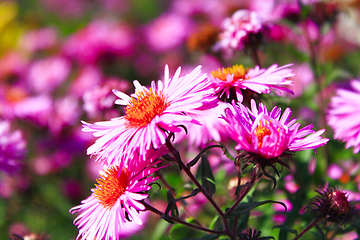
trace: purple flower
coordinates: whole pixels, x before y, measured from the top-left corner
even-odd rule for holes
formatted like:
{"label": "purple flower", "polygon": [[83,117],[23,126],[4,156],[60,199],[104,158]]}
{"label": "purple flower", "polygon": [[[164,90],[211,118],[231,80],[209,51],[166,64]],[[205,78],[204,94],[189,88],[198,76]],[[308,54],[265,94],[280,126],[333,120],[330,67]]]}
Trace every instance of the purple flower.
{"label": "purple flower", "polygon": [[142,225],[141,215],[140,211],[146,210],[141,201],[149,197],[145,192],[151,189],[150,183],[154,182],[159,177],[151,177],[152,174],[161,168],[154,167],[161,161],[156,161],[155,159],[165,153],[162,149],[155,152],[150,152],[146,161],[140,160],[139,155],[135,154],[131,156],[131,161],[127,161],[129,164],[122,167],[116,166],[111,166],[107,168],[100,174],[101,178],[98,179],[90,197],[82,201],[80,205],[70,209],[71,213],[79,212],[79,214],[73,223],[79,228],[78,238],[99,240],[106,239],[117,240],[124,229],[128,227],[128,222],[132,222],[138,225]]}
{"label": "purple flower", "polygon": [[1,170],[8,174],[12,174],[18,172],[21,165],[21,161],[25,155],[26,149],[25,150],[26,144],[23,139],[22,134],[19,130],[11,131],[10,127],[10,123],[6,121],[0,121],[0,170]]}
{"label": "purple flower", "polygon": [[237,142],[235,149],[244,151],[255,154],[261,158],[266,163],[267,159],[271,166],[277,158],[286,152],[300,151],[310,149],[314,149],[323,145],[329,140],[320,136],[326,130],[323,129],[316,132],[312,130],[313,126],[309,125],[300,129],[300,124],[295,121],[298,119],[290,119],[291,111],[288,107],[281,116],[281,109],[275,106],[270,113],[261,102],[258,109],[254,100],[251,100],[251,110],[247,107],[234,105],[226,110],[224,118],[228,123],[227,128],[231,137]]}
{"label": "purple flower", "polygon": [[360,80],[352,80],[351,82],[352,90],[340,89],[336,90],[336,96],[332,97],[327,114],[327,122],[329,126],[333,129],[334,133],[334,138],[342,141],[346,143],[345,147],[347,148],[354,147],[353,152],[356,153],[360,151],[360,85]]}
{"label": "purple flower", "polygon": [[226,52],[231,52],[235,50],[243,49],[245,45],[249,40],[249,34],[256,34],[261,31],[262,27],[263,27],[263,23],[262,19],[258,16],[256,12],[251,11],[242,9],[237,11],[230,17],[225,19],[222,23],[223,32],[220,33],[219,38],[219,42],[214,46],[214,50],[222,49]]}
{"label": "purple flower", "polygon": [[184,42],[191,32],[193,25],[189,19],[185,16],[179,14],[173,13],[165,14],[160,16],[150,23],[145,29],[145,37],[150,49],[156,52],[163,52],[168,51],[178,46]]}
{"label": "purple flower", "polygon": [[97,161],[101,161],[103,165],[108,165],[117,164],[121,166],[126,163],[121,159],[127,159],[135,149],[139,149],[141,156],[152,147],[157,149],[165,143],[167,136],[167,132],[178,132],[182,131],[182,127],[188,123],[200,123],[187,113],[196,113],[197,110],[204,110],[210,108],[215,107],[217,103],[213,90],[209,88],[210,82],[206,74],[201,73],[201,66],[197,67],[190,73],[180,77],[181,68],[178,68],[174,76],[170,79],[168,66],[166,66],[164,81],[158,81],[157,86],[154,80],[151,84],[151,88],[149,89],[141,85],[138,81],[134,81],[135,89],[135,93],[131,97],[122,92],[114,90],[114,93],[120,98],[114,103],[126,106],[126,112],[124,116],[112,119],[111,121],[99,122],[94,124],[84,123],[84,132],[93,132],[94,136],[99,137],[93,145],[89,147],[87,153],[93,155],[97,155]]}
{"label": "purple flower", "polygon": [[271,88],[280,91],[285,91],[290,93],[294,93],[287,86],[292,85],[292,81],[287,79],[294,76],[293,70],[286,67],[292,66],[290,64],[279,67],[275,64],[266,69],[260,69],[257,65],[254,69],[245,70],[242,65],[234,65],[233,67],[220,69],[211,73],[212,77],[211,78],[215,90],[221,98],[225,93],[226,99],[229,99],[232,91],[236,94],[237,101],[242,102],[243,100],[243,92],[241,91],[248,89],[259,94],[264,93],[271,93]]}
{"label": "purple flower", "polygon": [[127,56],[131,54],[133,50],[133,44],[134,40],[131,28],[124,24],[98,20],[92,22],[83,29],[71,36],[65,44],[64,49],[65,54],[84,64],[93,64],[98,62],[102,58],[110,56]]}
{"label": "purple flower", "polygon": [[53,90],[64,82],[67,78],[70,72],[70,64],[65,58],[59,57],[53,57],[45,59],[39,60],[33,63],[30,67],[28,75],[27,83],[34,92],[39,93],[49,92]]}

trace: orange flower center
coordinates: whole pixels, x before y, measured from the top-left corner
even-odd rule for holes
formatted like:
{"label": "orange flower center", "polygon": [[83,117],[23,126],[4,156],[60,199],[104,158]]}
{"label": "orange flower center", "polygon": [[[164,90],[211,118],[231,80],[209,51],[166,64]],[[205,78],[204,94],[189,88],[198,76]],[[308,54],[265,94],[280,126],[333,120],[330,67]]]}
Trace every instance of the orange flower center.
{"label": "orange flower center", "polygon": [[106,170],[106,174],[100,174],[101,178],[97,179],[97,184],[95,184],[96,187],[94,193],[95,197],[99,200],[100,204],[105,208],[112,208],[120,196],[124,194],[128,183],[129,174],[127,168],[122,168],[120,176],[119,175],[119,168],[117,165]]}
{"label": "orange flower center", "polygon": [[235,65],[232,67],[224,68],[217,70],[219,71],[214,71],[211,73],[213,77],[214,77],[223,81],[226,81],[226,77],[229,73],[231,75],[233,74],[234,76],[232,82],[233,83],[246,79],[245,76],[247,72],[242,65]]}
{"label": "orange flower center", "polygon": [[150,91],[142,91],[136,94],[137,98],[131,98],[131,99],[126,108],[126,114],[124,117],[128,122],[128,126],[133,127],[143,127],[149,124],[157,115],[160,116],[165,109],[170,105],[167,103],[165,95],[160,92],[153,91],[150,88]]}
{"label": "orange flower center", "polygon": [[258,140],[258,147],[260,148],[262,147],[263,139],[266,135],[270,135],[271,133],[271,132],[266,126],[267,122],[266,120],[264,126],[262,122],[260,122],[260,124],[256,127],[255,134],[257,136]]}

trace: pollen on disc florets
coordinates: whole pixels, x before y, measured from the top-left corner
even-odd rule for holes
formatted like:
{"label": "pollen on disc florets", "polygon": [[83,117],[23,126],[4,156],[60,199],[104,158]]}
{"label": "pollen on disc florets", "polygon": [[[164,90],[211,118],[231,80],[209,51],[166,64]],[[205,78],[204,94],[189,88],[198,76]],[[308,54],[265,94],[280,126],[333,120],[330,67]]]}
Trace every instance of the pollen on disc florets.
{"label": "pollen on disc florets", "polygon": [[94,196],[98,199],[101,205],[105,208],[112,208],[121,195],[125,193],[128,183],[129,173],[127,168],[122,168],[120,175],[118,166],[114,166],[107,169],[105,174],[100,174],[101,178],[97,179],[97,184],[95,184],[96,188],[94,192]]}
{"label": "pollen on disc florets", "polygon": [[262,147],[263,139],[266,135],[271,135],[271,130],[268,129],[266,125],[267,123],[266,121],[264,125],[263,124],[261,121],[260,123],[256,128],[255,135],[257,136],[258,140],[258,147],[260,148]]}
{"label": "pollen on disc florets", "polygon": [[149,91],[141,91],[136,94],[136,98],[131,98],[126,108],[126,115],[124,116],[127,121],[128,126],[133,127],[143,127],[149,124],[156,116],[160,116],[163,112],[170,104],[166,101],[166,96],[160,92],[151,90]]}
{"label": "pollen on disc florets", "polygon": [[245,75],[246,75],[247,72],[242,65],[234,65],[233,67],[223,68],[216,71],[211,72],[212,76],[223,81],[226,81],[227,77],[226,77],[228,74],[233,75],[231,74],[235,75],[233,77],[232,83],[246,79]]}

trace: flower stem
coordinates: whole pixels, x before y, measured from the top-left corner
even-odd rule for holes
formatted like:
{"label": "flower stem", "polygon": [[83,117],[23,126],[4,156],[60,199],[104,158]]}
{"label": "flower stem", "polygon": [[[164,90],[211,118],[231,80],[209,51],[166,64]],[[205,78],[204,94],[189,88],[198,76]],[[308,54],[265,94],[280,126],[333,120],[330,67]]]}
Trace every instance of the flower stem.
{"label": "flower stem", "polygon": [[[213,230],[200,226],[195,225],[184,221],[174,217],[168,216],[172,221],[176,222],[185,226],[187,226],[198,230],[207,232],[217,234],[224,234],[224,232],[220,231]],[[146,209],[160,216],[163,216],[164,214],[164,213],[147,203],[146,202],[142,202]]]}
{"label": "flower stem", "polygon": [[[156,174],[159,178],[160,180],[168,190],[172,189],[172,188],[169,184],[164,178],[162,174],[158,171],[157,173],[156,171]],[[179,202],[182,206],[184,210],[188,216],[193,218],[199,226],[202,226],[202,224],[196,220],[195,219],[191,213],[187,208],[183,201],[179,201]]]}
{"label": "flower stem", "polygon": [[225,214],[225,215],[229,215],[237,206],[245,197],[248,193],[254,184],[257,178],[258,172],[258,168],[255,168],[253,172],[252,177],[250,183],[250,184],[241,195],[233,205]]}
{"label": "flower stem", "polygon": [[313,227],[320,221],[323,219],[320,217],[317,218],[303,230],[300,234],[296,236],[293,240],[297,240],[298,239],[309,230]]}
{"label": "flower stem", "polygon": [[179,152],[174,148],[169,139],[170,138],[167,138],[166,143],[167,148],[169,149],[173,156],[177,161],[180,165],[180,169],[184,170],[186,174],[192,181],[207,199],[218,213],[222,221],[223,225],[225,229],[224,233],[229,236],[231,240],[235,239],[235,237],[234,233],[230,231],[230,229],[228,221],[225,217],[224,213],[206,190],[199,182],[189,169],[184,163],[181,159]]}

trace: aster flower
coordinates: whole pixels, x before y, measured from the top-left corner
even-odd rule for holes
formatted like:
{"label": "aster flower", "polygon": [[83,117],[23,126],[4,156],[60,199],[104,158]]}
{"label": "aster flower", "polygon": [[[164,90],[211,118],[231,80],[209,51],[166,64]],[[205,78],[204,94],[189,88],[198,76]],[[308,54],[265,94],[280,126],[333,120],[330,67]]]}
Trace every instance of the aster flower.
{"label": "aster flower", "polygon": [[339,224],[340,229],[347,223],[358,219],[360,211],[353,204],[348,201],[348,194],[343,191],[334,190],[333,188],[327,188],[323,190],[315,190],[320,196],[313,197],[312,201],[308,207],[311,207],[313,212],[315,212],[318,216],[318,218],[324,218],[326,221],[326,226],[329,226],[331,222]]}
{"label": "aster flower", "polygon": [[6,121],[0,121],[0,170],[1,170],[8,174],[12,174],[18,171],[20,167],[21,161],[23,159],[25,152],[25,142],[20,131],[19,130],[11,131],[10,127],[10,123]]}
{"label": "aster flower", "polygon": [[287,78],[295,76],[291,69],[287,68],[292,65],[290,64],[279,67],[275,64],[266,69],[261,69],[257,66],[252,69],[245,70],[242,65],[234,65],[233,67],[220,69],[211,73],[211,79],[213,83],[213,87],[220,98],[225,95],[227,99],[236,98],[238,102],[243,102],[243,90],[248,89],[258,94],[265,93],[270,93],[272,89],[294,93],[286,87],[292,85],[292,80],[288,80]]}
{"label": "aster flower", "polygon": [[155,167],[160,161],[155,159],[165,153],[164,149],[149,152],[146,161],[139,161],[139,154],[134,154],[129,164],[122,167],[117,166],[110,166],[106,168],[97,181],[90,197],[82,201],[80,205],[70,209],[70,213],[74,213],[79,212],[79,214],[73,223],[79,228],[78,238],[96,240],[115,240],[119,239],[122,229],[126,227],[128,222],[133,222],[139,225],[142,225],[141,215],[140,211],[145,211],[145,206],[140,202],[149,196],[145,193],[151,189],[150,184],[155,181],[159,177],[151,177],[152,174],[162,167]]}
{"label": "aster flower", "polygon": [[243,157],[243,161],[248,161],[255,164],[259,164],[261,167],[272,166],[277,163],[287,166],[281,159],[290,155],[294,152],[310,149],[314,149],[323,145],[329,140],[320,136],[325,130],[323,129],[316,132],[312,130],[313,126],[309,125],[300,129],[300,124],[295,121],[298,119],[290,119],[291,111],[288,107],[281,116],[281,108],[275,107],[269,112],[261,102],[258,109],[254,100],[251,100],[251,110],[243,105],[238,106],[234,104],[231,108],[226,109],[224,118],[228,123],[227,128],[231,137],[237,142],[235,149],[241,152],[241,157]]}
{"label": "aster flower", "polygon": [[84,123],[84,127],[83,131],[90,132],[94,132],[94,136],[99,137],[93,145],[88,148],[87,153],[93,155],[97,155],[97,160],[105,164],[111,165],[115,163],[121,166],[126,163],[127,156],[137,149],[139,149],[140,155],[144,156],[145,152],[152,147],[156,149],[165,144],[167,136],[167,132],[179,132],[183,130],[181,126],[191,123],[200,123],[187,114],[194,113],[200,109],[204,110],[216,106],[216,97],[213,96],[214,92],[209,87],[210,83],[206,74],[202,74],[200,65],[190,73],[180,77],[181,68],[178,68],[174,76],[170,79],[168,66],[166,66],[164,82],[158,81],[157,87],[153,80],[150,89],[140,85],[139,81],[134,81],[135,89],[135,93],[131,97],[119,91],[114,90],[115,95],[120,98],[114,103],[126,106],[126,112],[124,116],[103,122],[98,122],[94,124]]}
{"label": "aster flower", "polygon": [[263,20],[259,17],[257,13],[249,10],[242,9],[237,11],[230,17],[225,19],[222,23],[222,27],[223,31],[219,34],[219,42],[214,46],[214,50],[222,49],[226,52],[231,52],[234,50],[244,49],[245,44],[249,43],[250,39],[249,35],[254,35],[260,33],[263,27]]}
{"label": "aster flower", "polygon": [[360,80],[352,80],[350,83],[353,89],[354,90],[338,89],[336,92],[336,96],[332,97],[327,114],[327,122],[329,126],[333,129],[334,133],[334,138],[342,141],[346,143],[345,147],[347,148],[354,147],[353,152],[357,154],[360,150],[360,120],[359,122],[360,114]]}

